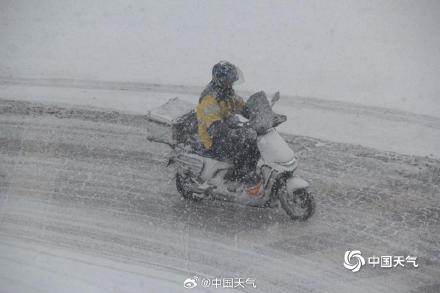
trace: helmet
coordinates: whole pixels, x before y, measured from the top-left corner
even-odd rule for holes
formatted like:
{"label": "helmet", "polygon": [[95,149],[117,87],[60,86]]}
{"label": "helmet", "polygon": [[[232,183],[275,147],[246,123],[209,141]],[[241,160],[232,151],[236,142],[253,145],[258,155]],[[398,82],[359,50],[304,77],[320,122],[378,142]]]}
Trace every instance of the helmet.
{"label": "helmet", "polygon": [[229,62],[227,61],[220,61],[220,62],[214,65],[212,71],[212,78],[214,82],[220,85],[231,84],[238,80],[239,78],[239,72],[238,68]]}

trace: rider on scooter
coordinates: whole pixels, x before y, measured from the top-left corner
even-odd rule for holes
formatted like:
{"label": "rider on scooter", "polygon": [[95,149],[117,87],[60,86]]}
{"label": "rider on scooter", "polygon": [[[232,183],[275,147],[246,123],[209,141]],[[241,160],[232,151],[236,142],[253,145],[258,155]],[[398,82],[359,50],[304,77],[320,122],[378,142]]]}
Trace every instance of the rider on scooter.
{"label": "rider on scooter", "polygon": [[237,67],[226,61],[221,61],[214,65],[212,71],[212,79],[201,94],[196,110],[198,125],[198,135],[206,153],[218,159],[232,161],[234,165],[234,169],[227,173],[226,179],[231,180],[238,180],[250,184],[254,184],[257,180],[254,172],[259,156],[259,152],[256,144],[257,132],[250,128],[240,126],[235,115],[236,114],[242,114],[247,119],[249,115],[246,110],[246,105],[242,98],[236,95],[232,86],[239,78],[239,71]]}

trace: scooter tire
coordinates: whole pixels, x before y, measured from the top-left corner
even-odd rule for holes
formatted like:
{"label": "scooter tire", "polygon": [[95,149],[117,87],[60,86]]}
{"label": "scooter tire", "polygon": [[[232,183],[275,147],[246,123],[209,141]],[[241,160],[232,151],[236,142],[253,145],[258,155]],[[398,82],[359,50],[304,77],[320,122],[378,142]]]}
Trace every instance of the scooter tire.
{"label": "scooter tire", "polygon": [[311,217],[315,210],[315,201],[313,195],[305,189],[299,189],[294,191],[288,192],[284,183],[278,190],[278,196],[282,207],[292,220],[299,221],[304,221]]}
{"label": "scooter tire", "polygon": [[191,184],[191,177],[187,176],[177,173],[176,176],[176,186],[177,190],[181,195],[184,199],[196,202],[201,200],[202,198],[194,196],[194,193],[189,190],[188,185]]}

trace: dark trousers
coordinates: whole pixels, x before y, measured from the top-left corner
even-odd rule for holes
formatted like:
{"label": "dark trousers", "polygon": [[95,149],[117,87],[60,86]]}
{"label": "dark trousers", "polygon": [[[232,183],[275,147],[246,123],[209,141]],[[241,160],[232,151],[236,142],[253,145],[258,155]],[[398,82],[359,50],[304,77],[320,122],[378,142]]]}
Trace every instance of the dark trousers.
{"label": "dark trousers", "polygon": [[260,154],[258,150],[257,145],[255,140],[243,137],[239,137],[230,135],[227,135],[221,138],[214,138],[212,147],[211,151],[213,156],[221,160],[230,161],[234,164],[234,177],[243,177],[251,171],[255,170]]}

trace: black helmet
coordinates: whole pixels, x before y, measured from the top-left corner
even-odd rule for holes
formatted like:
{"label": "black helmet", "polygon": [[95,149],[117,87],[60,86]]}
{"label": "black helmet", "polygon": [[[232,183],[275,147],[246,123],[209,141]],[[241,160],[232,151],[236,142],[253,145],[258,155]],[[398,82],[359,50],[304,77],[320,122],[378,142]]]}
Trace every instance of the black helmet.
{"label": "black helmet", "polygon": [[212,78],[214,82],[220,85],[231,84],[233,83],[239,79],[239,72],[236,66],[227,61],[220,61],[220,62],[214,65],[212,71]]}

